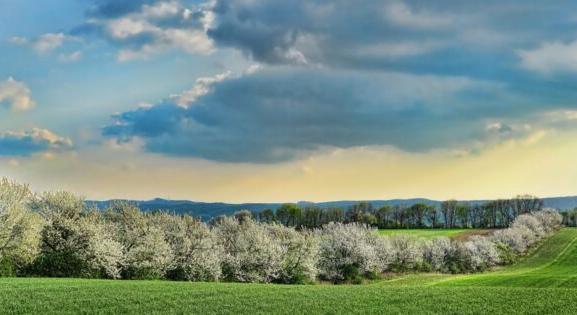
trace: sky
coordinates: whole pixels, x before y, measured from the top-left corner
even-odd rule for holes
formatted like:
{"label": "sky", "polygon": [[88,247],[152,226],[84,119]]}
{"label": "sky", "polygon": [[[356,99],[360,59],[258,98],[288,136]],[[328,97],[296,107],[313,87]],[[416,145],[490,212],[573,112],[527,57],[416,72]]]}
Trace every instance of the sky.
{"label": "sky", "polygon": [[355,0],[43,0],[0,0],[0,175],[30,184],[34,190],[69,190],[91,199],[131,198],[140,199],[162,198],[234,202],[272,202],[386,199],[398,198],[473,199],[506,198],[521,194],[545,196],[577,195],[577,5],[574,1]]}

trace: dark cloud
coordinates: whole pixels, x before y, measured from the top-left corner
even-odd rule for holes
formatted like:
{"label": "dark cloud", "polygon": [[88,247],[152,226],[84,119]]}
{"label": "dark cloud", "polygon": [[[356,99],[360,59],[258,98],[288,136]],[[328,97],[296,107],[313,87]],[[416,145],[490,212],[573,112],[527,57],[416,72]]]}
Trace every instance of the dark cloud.
{"label": "dark cloud", "polygon": [[[577,26],[573,13],[577,7],[574,2],[562,1],[562,6],[543,0],[536,0],[529,5],[513,0],[476,2],[455,0],[441,1],[305,0],[283,1],[217,0],[214,6],[200,5],[190,16],[183,2],[156,2],[152,5],[177,3],[177,14],[154,15],[140,3],[138,9],[122,16],[147,25],[154,25],[153,29],[130,33],[127,25],[114,24],[117,19],[104,19],[108,38],[122,47],[138,51],[152,43],[179,47],[192,52],[204,40],[191,40],[187,46],[179,46],[170,30],[186,30],[190,34],[201,35],[218,47],[231,47],[244,52],[247,57],[263,65],[264,71],[216,83],[211,91],[186,105],[171,99],[148,108],[140,108],[114,116],[112,124],[104,128],[103,134],[123,142],[140,137],[148,151],[177,156],[189,156],[228,162],[276,162],[298,158],[324,148],[388,145],[408,151],[473,148],[497,141],[523,136],[531,130],[531,124],[539,125],[539,116],[543,113],[576,108],[575,71],[564,71],[563,76],[541,75],[561,68],[573,70],[571,53],[577,50],[574,34],[565,31]],[[129,32],[130,36],[121,36],[123,30]]]}
{"label": "dark cloud", "polygon": [[0,133],[0,156],[29,156],[36,153],[52,150],[59,150],[71,148],[72,143],[69,139],[61,137],[48,130],[36,128],[30,131],[17,132],[13,131]]}
{"label": "dark cloud", "polygon": [[532,1],[530,5],[518,0],[472,2],[452,0],[446,1],[406,1],[388,0],[384,1],[362,0],[355,1],[339,0],[326,1],[304,0],[287,1],[277,0],[260,1],[218,0],[215,7],[216,21],[208,33],[219,45],[238,48],[257,61],[270,64],[301,64],[305,61],[326,66],[368,69],[376,69],[452,75],[457,74],[498,78],[505,72],[518,73],[518,49],[534,48],[544,41],[558,40],[563,41],[575,39],[573,34],[565,31],[577,25],[572,13],[577,7],[576,2],[564,1],[560,4],[542,0]]}
{"label": "dark cloud", "polygon": [[[425,151],[437,148],[459,147],[488,137],[485,120],[504,106],[497,97],[502,91],[502,87],[491,83],[474,81],[464,78],[446,78],[431,76],[416,76],[403,74],[359,73],[348,71],[337,71],[277,69],[220,82],[214,86],[214,90],[186,107],[179,106],[170,100],[149,108],[141,108],[114,116],[114,122],[103,130],[104,135],[126,141],[136,137],[143,138],[147,151],[179,156],[189,156],[228,162],[275,162],[297,158],[323,148],[337,147],[342,148],[373,145],[390,145],[409,151]],[[487,96],[481,100],[469,97],[468,93],[483,93]],[[520,109],[510,108],[509,115]]]}
{"label": "dark cloud", "polygon": [[155,0],[125,0],[121,1],[113,0],[95,0],[90,8],[87,13],[91,16],[95,17],[116,18],[137,11],[144,5],[150,5],[161,1]]}

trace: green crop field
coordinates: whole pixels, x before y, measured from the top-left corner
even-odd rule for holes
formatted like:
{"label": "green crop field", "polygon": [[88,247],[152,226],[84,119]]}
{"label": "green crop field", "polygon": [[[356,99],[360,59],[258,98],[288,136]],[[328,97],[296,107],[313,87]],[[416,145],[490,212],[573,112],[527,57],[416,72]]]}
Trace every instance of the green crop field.
{"label": "green crop field", "polygon": [[524,313],[533,314],[564,314],[577,313],[575,306],[577,299],[577,229],[566,228],[547,240],[529,257],[516,265],[496,271],[473,275],[447,275],[425,274],[403,276],[364,285],[306,285],[302,286],[218,283],[198,283],[155,281],[109,281],[105,280],[12,278],[0,279],[0,313],[74,314],[79,313],[197,313],[201,314],[220,313],[330,313],[404,313],[476,314],[481,313],[504,314]]}
{"label": "green crop field", "polygon": [[378,231],[380,235],[392,235],[405,234],[427,239],[430,239],[438,237],[456,237],[462,234],[467,234],[476,233],[485,230],[471,229],[381,229]]}

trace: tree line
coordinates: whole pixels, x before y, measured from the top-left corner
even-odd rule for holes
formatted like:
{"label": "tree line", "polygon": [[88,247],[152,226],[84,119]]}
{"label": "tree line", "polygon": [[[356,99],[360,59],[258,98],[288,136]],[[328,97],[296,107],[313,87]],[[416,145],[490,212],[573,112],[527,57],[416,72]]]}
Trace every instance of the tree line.
{"label": "tree line", "polygon": [[454,200],[443,201],[438,206],[421,203],[416,203],[412,205],[399,205],[391,206],[387,205],[377,208],[368,202],[360,202],[345,210],[341,208],[300,207],[295,204],[284,204],[275,211],[270,209],[252,213],[244,211],[236,215],[249,215],[256,220],[265,223],[279,223],[287,226],[301,228],[317,228],[331,222],[352,223],[361,223],[383,229],[392,228],[499,228],[508,227],[517,216],[543,210],[543,201],[535,196],[524,195],[509,199],[502,199],[476,203],[461,202]]}
{"label": "tree line", "polygon": [[575,209],[563,212],[561,212],[561,214],[563,217],[563,224],[567,226],[573,227],[577,227],[577,208],[575,208]]}

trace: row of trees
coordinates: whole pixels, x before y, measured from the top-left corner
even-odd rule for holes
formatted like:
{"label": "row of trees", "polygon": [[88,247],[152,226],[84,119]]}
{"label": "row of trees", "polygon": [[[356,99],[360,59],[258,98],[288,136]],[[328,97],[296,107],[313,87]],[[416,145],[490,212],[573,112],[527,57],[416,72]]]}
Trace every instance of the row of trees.
{"label": "row of trees", "polygon": [[517,216],[524,214],[542,210],[543,202],[539,198],[531,196],[519,196],[512,199],[503,199],[474,204],[452,200],[442,202],[439,206],[430,205],[422,203],[416,203],[410,206],[399,205],[376,208],[369,202],[361,202],[350,207],[346,211],[340,208],[331,208],[325,209],[317,207],[306,207],[302,208],[294,204],[285,204],[275,211],[268,209],[251,214],[255,219],[261,222],[270,223],[277,222],[286,226],[309,228],[318,228],[330,222],[354,223],[362,223],[381,228],[471,228],[501,228],[509,226]]}
{"label": "row of trees", "polygon": [[0,181],[0,274],[27,276],[117,278],[128,279],[165,279],[199,281],[222,281],[294,283],[305,283],[320,280],[335,281],[356,281],[377,276],[382,273],[412,270],[433,270],[443,272],[474,272],[508,262],[557,228],[561,222],[561,216],[555,211],[542,211],[518,216],[509,229],[501,230],[490,237],[474,237],[464,243],[443,238],[425,242],[407,236],[381,237],[371,228],[361,223],[329,223],[318,229],[297,229],[276,223],[256,222],[248,213],[240,213],[232,217],[220,217],[207,224],[196,220],[189,216],[177,216],[164,213],[143,213],[132,204],[116,203],[105,211],[89,209],[81,198],[65,192],[32,194],[27,186],[14,183],[5,179]]}
{"label": "row of trees", "polygon": [[561,213],[563,217],[563,224],[567,226],[576,227],[577,227],[577,208],[575,208],[575,209],[564,212]]}

